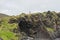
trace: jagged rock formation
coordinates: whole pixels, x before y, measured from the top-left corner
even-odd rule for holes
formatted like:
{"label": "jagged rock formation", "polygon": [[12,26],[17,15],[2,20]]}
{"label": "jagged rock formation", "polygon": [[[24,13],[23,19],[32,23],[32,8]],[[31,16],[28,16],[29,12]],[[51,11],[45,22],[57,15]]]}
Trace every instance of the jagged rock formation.
{"label": "jagged rock formation", "polygon": [[[52,12],[48,11],[44,16],[42,13],[31,14],[22,16],[21,18],[20,16],[18,27],[19,25],[20,32],[24,32],[27,36],[34,38],[34,40],[36,39],[36,40],[40,40],[42,37],[42,39],[46,39],[47,40],[48,37],[48,40],[53,40],[59,37],[60,37],[60,23],[59,18],[60,16],[57,14],[55,13],[54,15],[54,12]],[[38,38],[39,39],[37,39],[37,38]]]}

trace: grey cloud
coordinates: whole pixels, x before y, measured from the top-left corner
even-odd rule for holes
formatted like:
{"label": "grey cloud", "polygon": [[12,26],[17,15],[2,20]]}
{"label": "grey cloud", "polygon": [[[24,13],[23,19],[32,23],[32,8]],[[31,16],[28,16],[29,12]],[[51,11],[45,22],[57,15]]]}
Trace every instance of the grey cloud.
{"label": "grey cloud", "polygon": [[[31,11],[34,12],[34,11],[46,11],[46,10],[54,10],[54,11],[60,11],[60,5],[59,4],[60,4],[60,0],[0,0],[0,12],[5,12],[5,14],[8,14],[8,15],[17,15],[17,13],[20,13],[20,12],[28,12],[28,11]],[[6,11],[7,9],[8,11]],[[10,11],[10,10],[12,10]],[[5,11],[6,11],[6,12]]]}

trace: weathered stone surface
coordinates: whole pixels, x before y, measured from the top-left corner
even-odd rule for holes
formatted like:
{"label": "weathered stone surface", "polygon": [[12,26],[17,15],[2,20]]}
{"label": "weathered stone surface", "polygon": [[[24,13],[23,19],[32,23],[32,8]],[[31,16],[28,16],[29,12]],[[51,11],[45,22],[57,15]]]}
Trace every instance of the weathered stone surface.
{"label": "weathered stone surface", "polygon": [[[58,15],[53,13],[49,11],[44,15],[40,13],[38,14],[36,14],[26,15],[22,17],[20,17],[18,27],[19,25],[20,32],[24,32],[27,36],[35,38],[33,39],[36,40],[34,39],[38,40],[42,39],[40,40],[46,39],[46,40],[50,39],[53,40],[57,40],[55,39],[59,37],[60,39],[60,34],[59,36],[60,32],[60,21],[57,20],[59,20],[59,16]],[[48,31],[49,29],[48,30],[45,28],[50,28],[50,31]],[[51,30],[52,28],[52,32]],[[56,32],[57,32],[57,33],[56,34]]]}

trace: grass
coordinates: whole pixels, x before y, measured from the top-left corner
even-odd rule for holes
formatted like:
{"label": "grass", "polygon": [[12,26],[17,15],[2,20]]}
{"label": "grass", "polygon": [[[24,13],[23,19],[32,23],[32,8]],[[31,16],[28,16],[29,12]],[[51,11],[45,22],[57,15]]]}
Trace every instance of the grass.
{"label": "grass", "polygon": [[54,32],[54,30],[55,29],[51,28],[46,27],[47,31],[52,32]]}
{"label": "grass", "polygon": [[18,38],[16,38],[14,33],[9,31],[0,31],[0,37],[4,40],[12,40],[10,39],[16,40]]}
{"label": "grass", "polygon": [[12,29],[17,28],[17,23],[9,24],[7,20],[6,20],[2,22],[0,28],[0,38],[2,38],[4,40],[18,40],[18,37],[16,37],[16,33],[15,33],[10,30],[14,30]]}

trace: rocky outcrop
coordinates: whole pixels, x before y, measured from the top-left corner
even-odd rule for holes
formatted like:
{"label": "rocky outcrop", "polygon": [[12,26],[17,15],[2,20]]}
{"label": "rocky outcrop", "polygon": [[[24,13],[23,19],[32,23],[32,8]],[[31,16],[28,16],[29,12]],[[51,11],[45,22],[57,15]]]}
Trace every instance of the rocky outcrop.
{"label": "rocky outcrop", "polygon": [[[20,32],[23,32],[29,37],[35,38],[32,40],[38,40],[42,39],[51,40],[55,40],[56,38],[60,38],[60,34],[59,36],[60,32],[59,29],[60,31],[59,24],[60,26],[60,21],[58,21],[59,19],[58,15],[53,13],[53,12],[48,11],[44,16],[42,13],[37,14],[39,13],[35,14],[24,15],[23,17],[20,17],[18,27],[19,25]],[[47,28],[48,28],[48,29],[47,30]]]}

